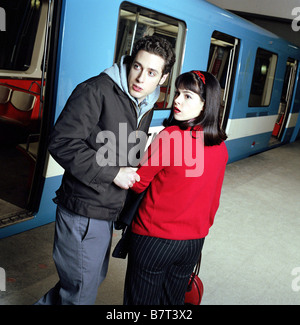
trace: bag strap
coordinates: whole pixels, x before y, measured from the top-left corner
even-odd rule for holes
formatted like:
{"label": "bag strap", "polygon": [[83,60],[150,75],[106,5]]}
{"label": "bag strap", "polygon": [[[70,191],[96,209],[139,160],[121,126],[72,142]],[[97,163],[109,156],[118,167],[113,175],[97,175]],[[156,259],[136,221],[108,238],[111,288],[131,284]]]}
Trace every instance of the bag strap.
{"label": "bag strap", "polygon": [[197,277],[200,271],[201,260],[202,256],[202,252],[201,251],[199,259],[195,267],[190,279],[188,287],[188,291],[190,291],[192,287],[192,286],[193,283],[196,275]]}
{"label": "bag strap", "polygon": [[201,251],[199,259],[195,267],[194,274],[198,275],[200,271],[201,261],[202,256],[202,252]]}

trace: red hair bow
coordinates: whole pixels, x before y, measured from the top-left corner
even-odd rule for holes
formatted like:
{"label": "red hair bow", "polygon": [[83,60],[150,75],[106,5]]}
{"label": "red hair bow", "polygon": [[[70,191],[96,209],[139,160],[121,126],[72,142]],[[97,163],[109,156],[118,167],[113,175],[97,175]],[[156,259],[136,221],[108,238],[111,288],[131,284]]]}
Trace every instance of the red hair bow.
{"label": "red hair bow", "polygon": [[205,76],[199,71],[194,70],[194,71],[191,72],[195,74],[201,79],[201,80],[205,86]]}

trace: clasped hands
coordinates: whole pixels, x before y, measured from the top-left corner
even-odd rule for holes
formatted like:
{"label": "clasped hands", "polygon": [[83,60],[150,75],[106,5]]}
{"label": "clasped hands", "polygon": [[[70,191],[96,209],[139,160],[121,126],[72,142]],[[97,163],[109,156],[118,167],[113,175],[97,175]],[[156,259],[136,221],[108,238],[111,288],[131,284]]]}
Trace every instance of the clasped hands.
{"label": "clasped hands", "polygon": [[133,185],[136,181],[138,182],[140,181],[140,177],[136,172],[138,168],[126,167],[121,167],[117,175],[113,181],[116,185],[123,189],[128,189],[133,186]]}

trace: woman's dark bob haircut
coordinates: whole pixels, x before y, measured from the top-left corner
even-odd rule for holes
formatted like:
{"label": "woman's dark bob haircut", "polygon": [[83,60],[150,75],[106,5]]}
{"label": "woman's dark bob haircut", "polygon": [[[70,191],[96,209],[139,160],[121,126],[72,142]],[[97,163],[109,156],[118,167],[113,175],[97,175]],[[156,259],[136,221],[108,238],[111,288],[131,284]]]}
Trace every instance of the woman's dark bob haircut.
{"label": "woman's dark bob haircut", "polygon": [[204,101],[204,107],[199,116],[187,121],[177,121],[174,117],[173,108],[171,111],[169,118],[164,121],[164,126],[178,125],[181,129],[186,130],[187,128],[191,128],[191,130],[202,129],[204,133],[204,146],[211,146],[218,145],[227,139],[227,134],[220,128],[220,95],[221,97],[220,85],[217,79],[211,74],[207,72],[199,71],[205,76],[205,85],[203,82],[194,72],[188,72],[178,76],[175,83],[176,89],[183,89],[191,91],[199,95],[202,101]]}

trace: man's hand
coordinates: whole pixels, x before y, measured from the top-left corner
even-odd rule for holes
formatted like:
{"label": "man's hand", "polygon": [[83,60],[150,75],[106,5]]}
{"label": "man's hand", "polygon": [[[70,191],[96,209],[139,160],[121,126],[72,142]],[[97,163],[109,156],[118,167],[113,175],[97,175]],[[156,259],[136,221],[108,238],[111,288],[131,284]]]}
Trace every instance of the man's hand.
{"label": "man's hand", "polygon": [[140,176],[136,173],[137,169],[138,168],[125,167],[121,167],[117,175],[113,181],[116,185],[123,189],[128,189],[133,186],[133,185],[137,180],[139,183],[140,179]]}

